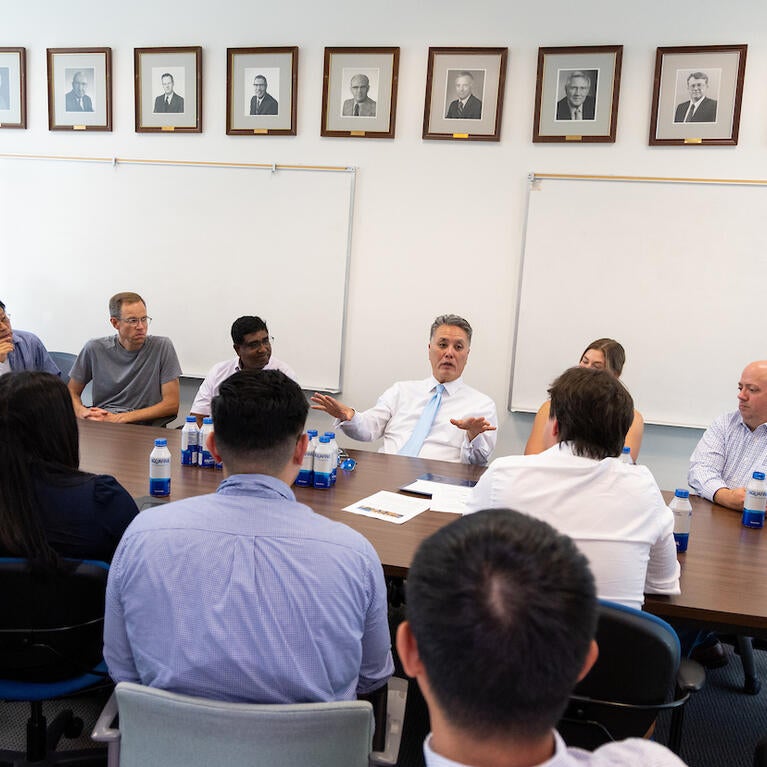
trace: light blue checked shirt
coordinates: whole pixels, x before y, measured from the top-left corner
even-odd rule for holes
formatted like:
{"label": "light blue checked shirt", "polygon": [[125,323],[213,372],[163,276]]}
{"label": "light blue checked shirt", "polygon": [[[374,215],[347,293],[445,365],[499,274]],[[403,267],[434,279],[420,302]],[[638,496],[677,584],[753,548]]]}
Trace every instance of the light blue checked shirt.
{"label": "light blue checked shirt", "polygon": [[130,681],[185,694],[236,702],[276,703],[345,700],[380,687],[393,672],[382,566],[371,544],[351,528],[324,518],[296,501],[292,490],[278,479],[263,475],[234,475],[224,480],[214,494],[187,499],[141,512],[127,529],[114,556],[109,575],[105,622],[105,659],[114,681]]}
{"label": "light blue checked shirt", "polygon": [[736,410],[718,417],[705,432],[692,454],[688,479],[689,486],[706,499],[712,500],[715,493],[723,487],[738,488],[746,486],[754,471],[767,471],[767,424],[762,424],[752,431],[743,422],[740,412]]}

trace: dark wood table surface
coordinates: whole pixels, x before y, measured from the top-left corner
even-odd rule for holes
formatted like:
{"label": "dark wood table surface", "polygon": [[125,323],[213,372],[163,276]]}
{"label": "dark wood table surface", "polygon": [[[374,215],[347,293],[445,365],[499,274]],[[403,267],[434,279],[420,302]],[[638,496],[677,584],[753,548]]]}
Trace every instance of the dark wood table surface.
{"label": "dark wood table surface", "polygon": [[[668,619],[681,619],[718,629],[767,636],[767,531],[742,528],[740,513],[710,503],[700,498],[692,498],[693,514],[688,553],[679,556],[682,568],[681,595],[672,597],[647,595],[644,609]],[[480,467],[361,451],[348,451],[359,462],[354,472],[339,471],[337,483],[332,489],[294,488],[297,498],[325,516],[346,523],[369,539],[377,551],[388,575],[405,575],[420,540],[457,517],[452,514],[426,511],[401,526],[342,511],[343,507],[379,490],[396,490],[426,472],[477,480],[484,470]],[[180,465],[180,431],[138,426],[79,421],[81,465],[84,470],[114,475],[134,497],[148,495],[148,461],[155,437],[166,437],[173,457],[172,468],[171,501],[215,491],[222,477],[222,472]],[[668,501],[673,493],[663,492]]]}

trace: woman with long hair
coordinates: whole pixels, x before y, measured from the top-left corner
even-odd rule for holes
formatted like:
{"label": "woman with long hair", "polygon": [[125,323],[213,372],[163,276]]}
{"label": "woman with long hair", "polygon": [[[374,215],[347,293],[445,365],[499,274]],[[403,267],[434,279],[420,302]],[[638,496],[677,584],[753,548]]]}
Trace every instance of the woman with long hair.
{"label": "woman with long hair", "polygon": [[0,555],[25,557],[39,567],[58,567],[61,557],[110,561],[124,530],[138,512],[135,502],[124,488],[111,476],[89,474],[79,470],[79,434],[71,399],[66,386],[59,378],[49,373],[21,371],[8,373],[0,377]]}

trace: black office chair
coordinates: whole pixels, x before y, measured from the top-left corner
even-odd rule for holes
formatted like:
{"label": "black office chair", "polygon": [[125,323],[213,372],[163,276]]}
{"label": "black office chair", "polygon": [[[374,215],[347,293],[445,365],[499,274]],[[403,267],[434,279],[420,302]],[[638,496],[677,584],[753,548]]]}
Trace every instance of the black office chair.
{"label": "black office chair", "polygon": [[27,725],[26,753],[0,750],[0,762],[14,764],[104,764],[106,749],[55,752],[56,747],[62,735],[69,738],[80,737],[84,723],[69,711],[63,711],[48,725],[42,709],[43,701],[65,697],[98,685],[111,687],[102,656],[105,594],[108,566],[102,562],[65,560],[66,570],[54,574],[33,572],[25,559],[0,558],[0,592],[3,596],[0,614],[0,700],[30,702],[31,710]]}
{"label": "black office chair", "polygon": [[757,743],[754,756],[753,767],[767,767],[767,737],[764,737]]}
{"label": "black office chair", "polygon": [[[629,737],[642,737],[651,729],[660,711],[673,710],[668,745],[675,753],[679,751],[683,719],[683,707],[692,693],[700,689],[705,681],[705,670],[697,663],[680,657],[680,647],[677,634],[669,624],[651,614],[606,601],[600,601],[597,641],[599,646],[599,658],[590,672],[576,687],[558,728],[568,745],[577,746],[591,750],[604,743]],[[667,700],[673,688],[673,700]]]}

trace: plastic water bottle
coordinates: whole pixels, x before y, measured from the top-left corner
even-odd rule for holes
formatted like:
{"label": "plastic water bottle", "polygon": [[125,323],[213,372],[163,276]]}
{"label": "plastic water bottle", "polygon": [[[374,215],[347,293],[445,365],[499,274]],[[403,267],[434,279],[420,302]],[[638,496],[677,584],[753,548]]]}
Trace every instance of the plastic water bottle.
{"label": "plastic water bottle", "polygon": [[308,430],[307,433],[309,439],[306,452],[302,464],[295,482],[296,486],[312,486],[314,477],[314,459],[316,444],[317,430]]}
{"label": "plastic water bottle", "polygon": [[210,452],[207,446],[207,441],[208,437],[213,431],[213,421],[212,417],[205,417],[203,420],[203,425],[200,431],[199,438],[200,445],[199,460],[199,465],[204,468],[214,468],[215,460],[213,456]]}
{"label": "plastic water bottle", "polygon": [[154,439],[154,447],[150,455],[149,464],[149,491],[151,496],[168,496],[170,493],[171,477],[171,454],[167,446],[167,439],[163,438]]}
{"label": "plastic water bottle", "polygon": [[186,421],[181,432],[181,465],[197,465],[198,461],[199,443],[199,430],[196,423],[196,418],[190,415],[186,417]]}
{"label": "plastic water bottle", "polygon": [[332,474],[334,458],[337,460],[337,455],[330,443],[330,437],[323,436],[319,438],[319,444],[314,455],[314,471],[313,484],[315,488],[321,488],[326,489],[331,487],[332,483]]}
{"label": "plastic water bottle", "polygon": [[635,464],[631,456],[631,448],[628,446],[624,446],[621,454],[619,458],[620,462],[631,465]]}
{"label": "plastic water bottle", "polygon": [[335,432],[326,431],[323,436],[329,437],[331,447],[334,453],[333,461],[333,465],[331,477],[331,484],[335,485],[337,477],[337,473],[339,449],[338,443],[335,441]]}
{"label": "plastic water bottle", "polygon": [[688,547],[689,536],[691,524],[692,507],[689,498],[689,491],[685,489],[676,489],[674,497],[669,505],[674,515],[674,536],[677,552],[685,552]]}
{"label": "plastic water bottle", "polygon": [[742,524],[747,527],[754,528],[761,528],[764,526],[765,514],[765,508],[767,500],[767,484],[765,481],[765,473],[759,471],[755,471],[747,486],[742,519]]}

